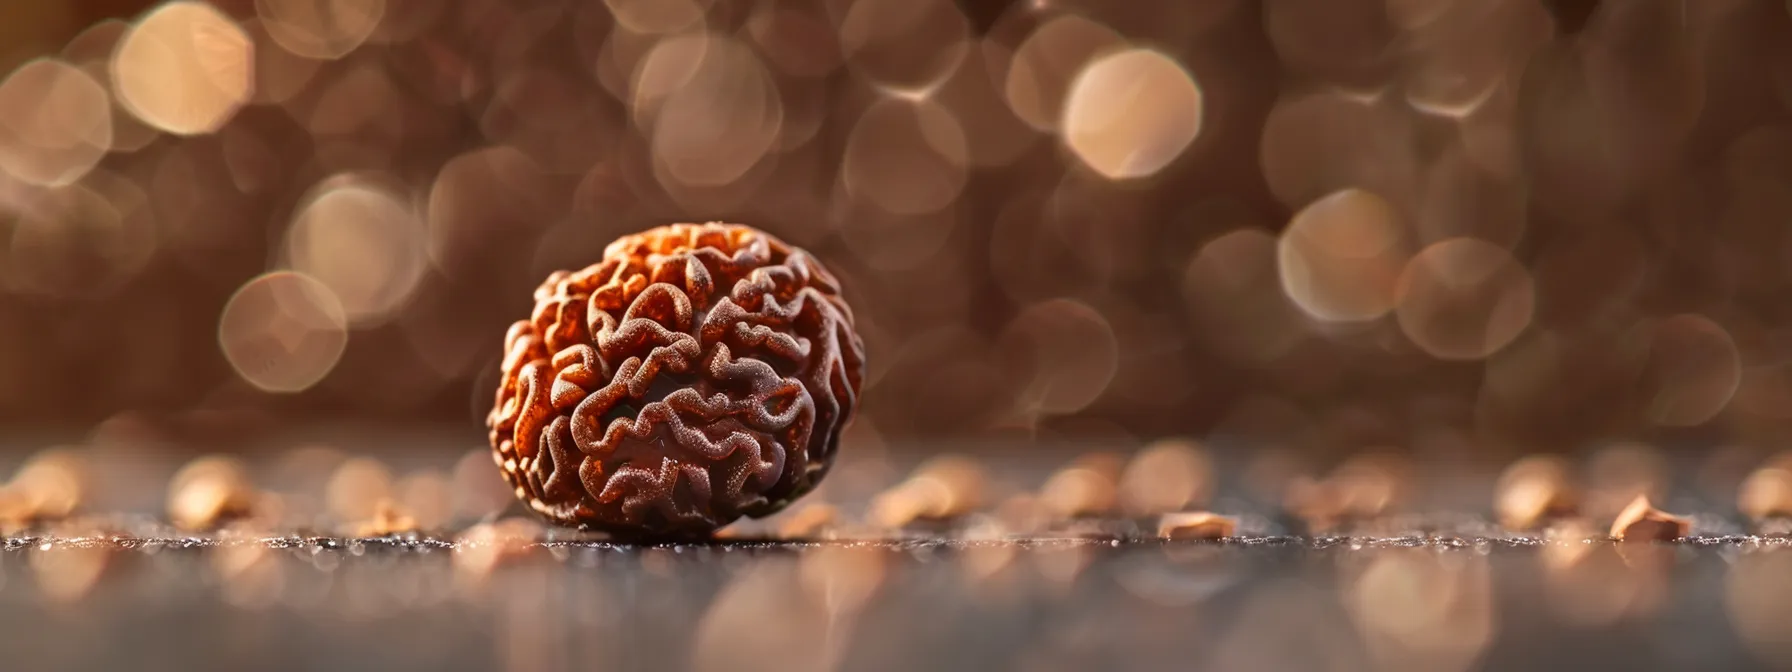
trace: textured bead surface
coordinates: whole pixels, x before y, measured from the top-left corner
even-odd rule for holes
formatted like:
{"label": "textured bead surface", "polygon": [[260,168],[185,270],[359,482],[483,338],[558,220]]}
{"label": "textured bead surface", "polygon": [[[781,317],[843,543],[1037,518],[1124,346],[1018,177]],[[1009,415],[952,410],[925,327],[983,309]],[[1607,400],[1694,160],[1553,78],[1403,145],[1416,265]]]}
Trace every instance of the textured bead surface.
{"label": "textured bead surface", "polygon": [[487,420],[495,461],[522,501],[556,523],[636,536],[686,536],[706,534],[741,517],[769,515],[814,488],[829,469],[842,430],[854,411],[864,370],[863,347],[836,281],[814,257],[750,226],[714,223],[669,225],[611,242],[600,262],[577,272],[556,271],[536,290],[533,315],[508,329],[495,404]]}

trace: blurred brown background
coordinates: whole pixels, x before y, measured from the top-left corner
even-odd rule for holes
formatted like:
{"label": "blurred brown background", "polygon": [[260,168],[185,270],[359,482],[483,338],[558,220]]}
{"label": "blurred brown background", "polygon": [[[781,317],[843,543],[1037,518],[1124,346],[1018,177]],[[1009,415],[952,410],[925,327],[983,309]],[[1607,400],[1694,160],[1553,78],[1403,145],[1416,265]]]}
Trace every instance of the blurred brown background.
{"label": "blurred brown background", "polygon": [[166,2],[18,0],[0,5],[0,185],[0,420],[15,428],[163,425],[188,429],[256,422],[344,420],[479,427],[505,325],[526,315],[532,288],[548,271],[591,263],[614,236],[666,222],[723,219],[755,224],[817,253],[845,280],[872,358],[858,437],[1128,441],[1170,434],[1219,434],[1318,451],[1421,446],[1490,451],[1562,449],[1601,439],[1775,442],[1792,416],[1792,337],[1784,300],[1792,275],[1792,7],[1780,0],[1284,0],[951,2],[947,0],[251,0]]}

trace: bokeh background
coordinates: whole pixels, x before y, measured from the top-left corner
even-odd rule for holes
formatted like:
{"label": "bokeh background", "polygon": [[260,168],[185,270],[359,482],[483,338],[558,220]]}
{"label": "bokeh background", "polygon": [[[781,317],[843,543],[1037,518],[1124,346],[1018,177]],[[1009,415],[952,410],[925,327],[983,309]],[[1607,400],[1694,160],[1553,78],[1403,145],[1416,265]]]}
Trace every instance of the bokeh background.
{"label": "bokeh background", "polygon": [[[0,0],[0,475],[0,658],[12,669],[978,669],[1792,669],[1792,264],[1792,1],[1755,0]],[[812,251],[842,276],[870,354],[861,412],[823,489],[775,517],[730,525],[720,543],[643,547],[543,525],[496,476],[483,431],[505,328],[531,308],[530,290],[551,271],[591,263],[613,237],[669,222],[751,223]]]}
{"label": "bokeh background", "polygon": [[1779,0],[1284,0],[952,2],[948,0],[180,0],[0,2],[0,422],[16,429],[73,428],[213,436],[327,420],[477,430],[489,403],[504,326],[526,315],[533,286],[550,271],[590,264],[613,237],[662,223],[721,219],[754,224],[818,254],[844,279],[872,366],[854,441],[1004,440],[1126,443],[1169,435],[1232,436],[1311,451],[1424,448],[1499,454],[1573,448],[1598,440],[1771,444],[1787,435],[1792,399],[1792,6]]}

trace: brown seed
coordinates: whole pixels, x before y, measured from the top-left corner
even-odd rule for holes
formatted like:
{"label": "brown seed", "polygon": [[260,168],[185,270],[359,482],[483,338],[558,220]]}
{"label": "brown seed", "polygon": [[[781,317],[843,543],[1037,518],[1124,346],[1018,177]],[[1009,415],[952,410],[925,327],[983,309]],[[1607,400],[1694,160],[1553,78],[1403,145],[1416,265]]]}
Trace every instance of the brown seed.
{"label": "brown seed", "polygon": [[369,520],[363,521],[356,526],[354,534],[361,537],[375,537],[414,532],[419,528],[416,520],[399,509],[396,503],[389,499],[376,502],[374,514]]}
{"label": "brown seed", "polygon": [[1062,518],[1108,514],[1114,510],[1117,499],[1117,483],[1123,463],[1119,456],[1108,453],[1094,453],[1082,456],[1052,475],[1041,488],[1040,499],[1054,515]]}
{"label": "brown seed", "polygon": [[66,517],[79,507],[86,494],[88,478],[88,468],[85,458],[72,450],[59,448],[42,451],[25,463],[14,476],[7,489],[24,499],[23,506],[28,520],[51,520]]}
{"label": "brown seed", "polygon": [[1160,538],[1180,540],[1190,539],[1213,540],[1235,536],[1237,525],[1237,519],[1209,512],[1180,512],[1163,514],[1159,519],[1158,534]]}
{"label": "brown seed", "polygon": [[169,518],[180,529],[197,531],[215,528],[221,522],[250,515],[255,507],[257,496],[241,463],[234,458],[223,456],[209,456],[196,459],[185,466],[171,479],[166,505]]}
{"label": "brown seed", "polygon": [[577,271],[552,273],[536,290],[533,314],[513,324],[505,337],[498,390],[487,423],[494,460],[520,500],[551,522],[635,536],[706,535],[739,518],[769,516],[813,489],[827,473],[844,427],[853,415],[865,370],[864,349],[838,283],[815,257],[759,230],[736,224],[669,224],[609,243],[598,263]]}
{"label": "brown seed", "polygon": [[1118,495],[1122,509],[1133,515],[1152,515],[1183,510],[1189,506],[1205,504],[1211,495],[1213,475],[1210,459],[1198,444],[1184,440],[1167,440],[1154,443],[1141,450],[1127,465],[1119,480]]}
{"label": "brown seed", "polygon": [[1573,485],[1568,461],[1556,456],[1529,456],[1516,461],[1506,469],[1497,482],[1494,506],[1496,516],[1502,525],[1514,530],[1530,530],[1549,520],[1573,514],[1578,510],[1578,493]]}
{"label": "brown seed", "polygon": [[889,528],[898,528],[919,519],[938,520],[955,518],[976,510],[982,503],[985,486],[982,465],[973,459],[956,455],[941,455],[923,463],[908,479],[875,497],[872,503],[870,518],[877,524]]}
{"label": "brown seed", "polygon": [[1646,496],[1640,494],[1616,517],[1610,531],[1612,537],[1626,541],[1671,541],[1686,536],[1690,530],[1691,520],[1686,518],[1675,516],[1654,508]]}
{"label": "brown seed", "polygon": [[1755,519],[1792,516],[1792,469],[1769,465],[1752,472],[1739,486],[1737,506],[1740,512]]}

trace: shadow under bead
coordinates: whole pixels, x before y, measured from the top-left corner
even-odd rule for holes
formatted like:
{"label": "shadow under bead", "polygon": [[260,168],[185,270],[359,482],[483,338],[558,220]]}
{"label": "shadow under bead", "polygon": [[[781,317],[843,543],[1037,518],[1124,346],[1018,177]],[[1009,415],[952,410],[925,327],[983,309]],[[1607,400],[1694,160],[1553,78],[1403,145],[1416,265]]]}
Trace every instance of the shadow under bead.
{"label": "shadow under bead", "polygon": [[732,224],[673,224],[618,239],[607,247],[600,262],[581,270],[553,272],[535,292],[533,314],[508,329],[494,407],[487,419],[495,461],[521,501],[553,523],[641,538],[704,536],[744,516],[761,517],[776,512],[814,488],[829,470],[843,429],[854,412],[865,368],[863,346],[836,279],[812,256],[752,227]]}

